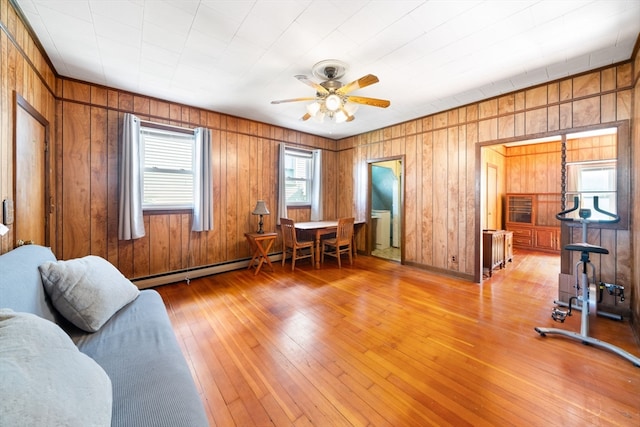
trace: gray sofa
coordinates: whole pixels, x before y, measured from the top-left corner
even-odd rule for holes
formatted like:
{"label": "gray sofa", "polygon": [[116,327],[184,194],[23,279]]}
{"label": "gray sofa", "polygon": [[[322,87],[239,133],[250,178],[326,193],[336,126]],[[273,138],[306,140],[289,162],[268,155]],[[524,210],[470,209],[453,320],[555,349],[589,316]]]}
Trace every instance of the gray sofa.
{"label": "gray sofa", "polygon": [[[149,426],[192,427],[209,425],[202,402],[173,330],[163,302],[159,294],[153,290],[134,291],[133,300],[120,308],[93,332],[87,332],[69,321],[53,304],[50,289],[45,287],[39,266],[52,262],[58,264],[50,248],[28,244],[0,256],[0,310],[0,323],[0,374],[4,375],[0,389],[0,412],[0,419],[24,421],[19,425],[76,425]],[[23,315],[21,321],[33,322],[34,317],[40,328],[55,328],[66,332],[65,336],[56,338],[55,345],[47,344],[43,351],[33,350],[39,343],[29,342],[30,335],[21,331],[22,324],[16,320],[23,312],[36,315]],[[71,365],[73,375],[63,374],[63,379],[51,379],[58,365],[62,370],[64,365]],[[45,360],[46,369],[25,367],[30,363],[50,357],[60,357],[55,363]],[[47,417],[61,415],[63,406],[70,406],[64,411],[74,411],[78,408],[86,413],[66,415],[66,420],[53,420]],[[95,364],[96,377],[83,381],[82,367]],[[45,384],[26,387],[24,377],[31,379],[31,375],[41,375]],[[68,340],[76,346],[71,351],[61,342],[64,351],[57,352],[58,341]],[[82,405],[93,398],[97,401],[98,409],[89,405],[83,409]],[[69,378],[73,385],[55,383]],[[11,327],[18,332],[19,343],[11,332]],[[98,414],[109,410],[110,414],[99,419]],[[74,394],[80,396],[79,403],[72,403]],[[52,400],[53,408],[47,406],[46,399]],[[79,361],[75,370],[73,362],[77,356]],[[53,392],[58,385],[63,392]],[[54,396],[38,397],[48,392]],[[110,382],[110,389],[104,384]]]}

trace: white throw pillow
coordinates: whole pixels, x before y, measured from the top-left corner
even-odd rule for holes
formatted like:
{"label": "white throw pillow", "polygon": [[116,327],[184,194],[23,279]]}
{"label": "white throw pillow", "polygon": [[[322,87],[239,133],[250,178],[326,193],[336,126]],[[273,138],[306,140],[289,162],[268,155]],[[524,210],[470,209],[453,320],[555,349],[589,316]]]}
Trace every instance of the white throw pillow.
{"label": "white throw pillow", "polygon": [[45,289],[49,295],[55,308],[68,320],[78,327],[89,332],[96,332],[119,310],[138,296],[139,290],[134,284],[125,277],[108,261],[98,256],[89,255],[85,257],[64,261],[46,262],[39,266],[39,269]]}
{"label": "white throw pillow", "polygon": [[69,337],[59,326],[52,322],[29,313],[21,313],[6,309],[0,309],[0,424],[8,426],[53,426],[86,427],[110,426],[112,414],[112,387],[110,379],[102,368],[90,357],[80,352]]}

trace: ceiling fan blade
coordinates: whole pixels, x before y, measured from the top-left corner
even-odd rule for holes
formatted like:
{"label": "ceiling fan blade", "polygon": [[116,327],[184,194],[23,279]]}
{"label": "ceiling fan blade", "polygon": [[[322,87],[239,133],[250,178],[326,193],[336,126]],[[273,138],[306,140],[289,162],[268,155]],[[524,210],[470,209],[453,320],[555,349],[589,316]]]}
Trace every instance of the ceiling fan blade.
{"label": "ceiling fan blade", "polygon": [[337,93],[344,95],[357,89],[363,88],[376,83],[380,81],[375,75],[369,74],[347,84],[336,90]]}
{"label": "ceiling fan blade", "polygon": [[314,88],[318,94],[329,94],[329,90],[317,83],[310,80],[307,76],[303,75],[296,75],[295,78],[296,78],[303,83]]}
{"label": "ceiling fan blade", "polygon": [[271,104],[278,104],[290,102],[307,101],[315,101],[317,97],[299,97],[301,98],[297,98],[280,100],[271,101]]}
{"label": "ceiling fan blade", "polygon": [[348,102],[350,102],[378,107],[385,108],[390,105],[390,101],[388,100],[364,97],[354,96],[348,96]]}

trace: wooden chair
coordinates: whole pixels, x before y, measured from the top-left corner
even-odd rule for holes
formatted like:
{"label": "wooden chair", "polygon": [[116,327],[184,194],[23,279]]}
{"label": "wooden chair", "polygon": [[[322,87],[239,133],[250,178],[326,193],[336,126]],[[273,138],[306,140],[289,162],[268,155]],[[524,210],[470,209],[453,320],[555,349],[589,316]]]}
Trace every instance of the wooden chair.
{"label": "wooden chair", "polygon": [[[315,265],[315,256],[314,251],[315,241],[298,241],[296,235],[295,224],[293,220],[286,218],[282,218],[280,219],[283,238],[283,243],[282,264],[284,267],[286,261],[287,253],[291,253],[292,262],[291,269],[294,272],[296,260],[307,258],[311,258],[312,265]],[[304,253],[306,248],[310,249],[309,253]]]}
{"label": "wooden chair", "polygon": [[337,229],[335,238],[323,240],[322,245],[322,256],[321,261],[324,262],[325,255],[331,256],[336,258],[338,263],[339,268],[341,268],[341,255],[346,253],[349,257],[349,263],[353,264],[353,256],[352,247],[354,228],[354,217],[348,218],[340,218],[338,221]]}

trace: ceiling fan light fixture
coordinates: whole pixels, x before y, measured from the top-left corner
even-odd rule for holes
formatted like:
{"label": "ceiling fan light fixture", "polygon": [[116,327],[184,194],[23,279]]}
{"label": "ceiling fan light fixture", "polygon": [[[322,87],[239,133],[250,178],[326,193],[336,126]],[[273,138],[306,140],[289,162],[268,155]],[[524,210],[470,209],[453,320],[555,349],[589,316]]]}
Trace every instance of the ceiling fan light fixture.
{"label": "ceiling fan light fixture", "polygon": [[378,78],[372,74],[368,74],[345,85],[339,79],[344,76],[347,66],[344,62],[336,60],[325,60],[313,65],[312,74],[323,81],[319,83],[315,82],[304,75],[300,74],[293,76],[300,82],[315,89],[315,97],[302,97],[272,101],[271,104],[279,104],[287,102],[308,101],[312,103],[306,105],[307,112],[300,119],[304,121],[312,118],[317,122],[323,123],[325,117],[337,123],[350,122],[355,119],[354,113],[361,104],[382,108],[390,106],[390,101],[381,99],[352,95],[351,92],[358,90],[379,82]]}
{"label": "ceiling fan light fixture", "polygon": [[307,112],[310,114],[308,115],[314,116],[319,112],[321,108],[321,104],[320,103],[316,101],[316,102],[307,105]]}
{"label": "ceiling fan light fixture", "polygon": [[332,112],[334,112],[338,110],[342,105],[342,101],[339,96],[335,94],[330,94],[325,100],[325,105],[326,109]]}
{"label": "ceiling fan light fixture", "polygon": [[336,124],[337,123],[342,123],[346,121],[347,119],[347,115],[342,111],[337,111],[334,116]]}

